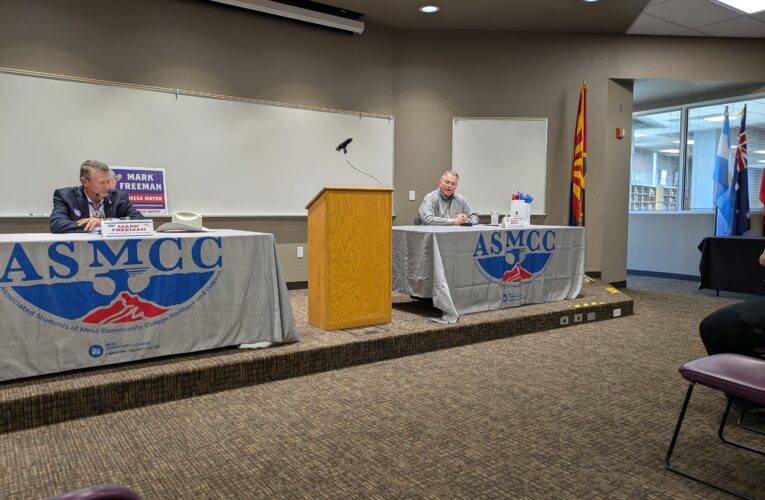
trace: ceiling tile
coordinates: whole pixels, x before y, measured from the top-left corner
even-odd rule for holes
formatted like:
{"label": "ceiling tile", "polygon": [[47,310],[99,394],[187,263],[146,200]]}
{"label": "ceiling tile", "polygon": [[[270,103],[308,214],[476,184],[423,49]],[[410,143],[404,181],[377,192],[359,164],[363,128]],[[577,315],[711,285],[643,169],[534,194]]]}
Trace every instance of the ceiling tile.
{"label": "ceiling tile", "polygon": [[679,36],[699,36],[704,37],[709,36],[709,35],[700,31],[690,29],[690,30],[683,31],[678,33],[674,33],[674,35]]}
{"label": "ceiling tile", "polygon": [[626,34],[641,35],[669,35],[676,34],[683,31],[687,31],[686,27],[677,25],[642,13],[628,30]]}
{"label": "ceiling tile", "polygon": [[691,28],[696,28],[740,17],[740,14],[708,0],[670,0],[665,2],[647,7],[642,13],[660,18],[670,22]]}
{"label": "ceiling tile", "polygon": [[730,37],[765,37],[765,23],[745,16],[734,19],[699,28],[700,31],[713,36]]}

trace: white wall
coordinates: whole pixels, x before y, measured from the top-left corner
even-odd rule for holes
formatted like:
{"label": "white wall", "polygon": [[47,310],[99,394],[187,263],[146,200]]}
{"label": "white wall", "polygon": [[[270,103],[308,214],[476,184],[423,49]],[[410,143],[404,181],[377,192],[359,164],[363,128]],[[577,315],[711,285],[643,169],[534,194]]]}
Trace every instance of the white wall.
{"label": "white wall", "polygon": [[[627,269],[694,276],[700,276],[699,269],[700,253],[697,247],[704,237],[714,235],[714,212],[701,213],[633,213],[629,214],[627,264]],[[752,230],[744,234],[753,236],[762,235],[761,223],[762,213],[752,213]]]}
{"label": "white wall", "polygon": [[627,269],[645,271],[699,276],[700,253],[697,246],[703,238],[714,233],[714,216],[712,212],[692,214],[669,213],[665,214],[629,214],[627,265]]}

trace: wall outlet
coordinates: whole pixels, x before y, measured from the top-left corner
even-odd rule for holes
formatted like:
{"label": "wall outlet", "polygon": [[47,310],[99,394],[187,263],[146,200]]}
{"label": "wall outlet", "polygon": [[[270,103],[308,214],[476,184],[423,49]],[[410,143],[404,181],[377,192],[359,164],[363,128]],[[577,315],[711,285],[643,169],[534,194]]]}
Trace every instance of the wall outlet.
{"label": "wall outlet", "polygon": [[416,199],[416,194],[414,190],[410,190],[409,193],[409,201],[415,201]]}
{"label": "wall outlet", "polygon": [[583,313],[577,313],[575,314],[574,315],[574,321],[575,323],[582,322],[583,320]]}
{"label": "wall outlet", "polygon": [[560,324],[561,326],[570,324],[569,323],[569,317],[567,316],[561,316],[560,319]]}
{"label": "wall outlet", "polygon": [[617,317],[621,316],[621,308],[617,308],[613,309],[613,317]]}
{"label": "wall outlet", "polygon": [[298,246],[297,249],[297,258],[303,258],[304,256],[304,247],[302,246]]}

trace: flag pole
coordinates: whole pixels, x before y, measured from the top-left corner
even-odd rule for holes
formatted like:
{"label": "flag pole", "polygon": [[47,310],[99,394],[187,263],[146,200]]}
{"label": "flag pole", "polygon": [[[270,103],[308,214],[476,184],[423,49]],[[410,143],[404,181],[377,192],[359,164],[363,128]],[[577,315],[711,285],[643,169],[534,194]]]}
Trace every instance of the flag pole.
{"label": "flag pole", "polygon": [[583,143],[582,166],[583,186],[585,186],[585,190],[582,195],[581,205],[582,217],[582,227],[586,227],[586,188],[587,184],[586,179],[587,178],[586,171],[586,156],[587,145],[586,138],[587,134],[586,132],[587,128],[586,107],[586,79],[583,77],[583,87],[585,91],[583,110],[584,119],[583,120]]}

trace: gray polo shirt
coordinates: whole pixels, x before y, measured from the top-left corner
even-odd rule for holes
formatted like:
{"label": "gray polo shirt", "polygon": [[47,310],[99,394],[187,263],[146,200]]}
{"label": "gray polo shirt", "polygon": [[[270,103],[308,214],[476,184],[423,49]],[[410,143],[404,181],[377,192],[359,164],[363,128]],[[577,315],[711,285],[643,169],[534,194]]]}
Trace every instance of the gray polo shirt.
{"label": "gray polo shirt", "polygon": [[458,215],[462,213],[466,214],[471,223],[477,224],[479,219],[477,215],[472,210],[466,199],[459,194],[454,193],[450,199],[443,196],[439,188],[425,196],[419,209],[419,218],[424,225],[454,225],[453,219]]}

